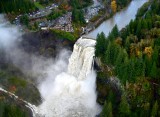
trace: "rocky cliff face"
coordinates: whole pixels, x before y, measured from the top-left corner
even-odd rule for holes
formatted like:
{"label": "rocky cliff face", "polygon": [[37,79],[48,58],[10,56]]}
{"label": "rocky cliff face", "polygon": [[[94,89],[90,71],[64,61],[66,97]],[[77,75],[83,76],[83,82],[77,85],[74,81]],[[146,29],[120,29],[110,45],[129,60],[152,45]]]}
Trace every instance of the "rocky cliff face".
{"label": "rocky cliff face", "polygon": [[61,49],[66,48],[72,50],[73,48],[74,42],[72,41],[68,41],[70,40],[60,38],[56,36],[53,32],[47,31],[39,31],[41,32],[28,33],[23,35],[23,38],[21,44],[20,42],[20,47],[24,49],[27,52],[36,54],[41,55],[48,57],[55,57],[56,55]]}
{"label": "rocky cliff face", "polygon": [[[11,92],[15,94],[21,99],[23,99],[33,104],[38,105],[41,103],[41,97],[39,92],[36,86],[37,85],[34,81],[24,74],[20,68],[14,65],[12,60],[6,56],[6,54],[3,49],[0,48],[0,87],[4,88],[6,90]],[[61,39],[51,32],[35,32],[31,33],[27,33],[23,35],[22,34],[22,39],[18,45],[18,47],[29,55],[31,54],[41,56],[52,58],[56,57],[57,53],[63,48],[67,49],[72,50],[74,42],[65,39]],[[22,102],[18,100],[14,100],[13,98],[6,94],[2,92],[0,92],[0,102],[1,102],[10,106],[15,106],[18,108],[22,109],[21,112],[25,111],[30,117],[32,111],[25,107],[23,103]],[[28,64],[30,64],[29,61],[28,59]],[[11,108],[9,107],[7,106],[7,108]]]}

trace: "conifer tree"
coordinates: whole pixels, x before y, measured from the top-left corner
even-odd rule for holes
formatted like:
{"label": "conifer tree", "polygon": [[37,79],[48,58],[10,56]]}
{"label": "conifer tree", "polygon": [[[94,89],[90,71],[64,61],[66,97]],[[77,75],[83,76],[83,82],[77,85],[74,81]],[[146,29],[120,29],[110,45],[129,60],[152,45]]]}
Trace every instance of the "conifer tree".
{"label": "conifer tree", "polygon": [[115,38],[117,38],[119,36],[119,32],[117,24],[113,27],[113,28],[111,32],[112,32]]}
{"label": "conifer tree", "polygon": [[154,62],[151,68],[150,75],[152,78],[156,78],[157,76],[157,67],[155,62]]}
{"label": "conifer tree", "polygon": [[100,115],[100,117],[113,117],[112,108],[112,103],[110,101],[108,104],[105,102],[103,109]]}
{"label": "conifer tree", "polygon": [[152,108],[151,117],[156,117],[158,113],[158,104],[156,100]]}
{"label": "conifer tree", "polygon": [[106,42],[105,35],[102,31],[102,33],[97,35],[97,37],[96,42],[97,40],[95,48],[96,49],[95,52],[95,56],[99,57],[103,55],[104,55],[105,51],[107,47],[106,46]]}
{"label": "conifer tree", "polygon": [[130,114],[130,108],[125,96],[124,95],[121,97],[121,101],[119,107],[119,116],[122,117],[128,117]]}

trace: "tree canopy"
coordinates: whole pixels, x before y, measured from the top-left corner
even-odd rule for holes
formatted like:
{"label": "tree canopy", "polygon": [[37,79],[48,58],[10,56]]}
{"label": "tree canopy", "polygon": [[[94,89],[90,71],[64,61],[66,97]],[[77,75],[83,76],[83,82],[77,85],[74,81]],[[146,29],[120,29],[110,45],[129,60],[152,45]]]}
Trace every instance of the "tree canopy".
{"label": "tree canopy", "polygon": [[27,13],[35,9],[35,7],[32,1],[30,0],[1,0],[0,3],[0,13],[4,13],[2,12],[9,13]]}

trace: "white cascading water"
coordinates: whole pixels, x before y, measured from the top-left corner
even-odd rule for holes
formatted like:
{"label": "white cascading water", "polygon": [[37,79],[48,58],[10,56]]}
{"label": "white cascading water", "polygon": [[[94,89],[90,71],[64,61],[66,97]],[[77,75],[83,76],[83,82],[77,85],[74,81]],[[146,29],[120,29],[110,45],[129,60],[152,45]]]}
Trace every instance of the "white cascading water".
{"label": "white cascading water", "polygon": [[[0,34],[4,36],[0,36],[0,48],[4,49],[6,56],[11,59],[13,64],[17,67],[22,70],[24,74],[31,74],[38,79],[36,79],[39,84],[38,88],[41,94],[43,100],[42,104],[37,107],[25,101],[20,99],[15,95],[5,90],[0,87],[0,90],[19,100],[21,100],[26,106],[32,110],[34,117],[74,117],[95,117],[101,110],[99,106],[96,102],[96,87],[95,83],[96,77],[96,73],[91,69],[93,60],[94,52],[95,40],[85,38],[81,38],[75,43],[73,52],[69,60],[69,65],[67,65],[69,56],[70,55],[68,51],[64,50],[61,52],[57,59],[53,60],[34,56],[29,54],[18,48],[17,44],[21,39],[21,34],[16,27],[11,25],[8,23],[3,23],[3,21],[7,21],[3,17],[3,15],[0,15]],[[32,60],[31,66],[28,66],[28,61]]]}
{"label": "white cascading water", "polygon": [[74,50],[69,60],[68,71],[68,73],[76,77],[77,78],[79,79],[77,80],[82,80],[86,78],[87,76],[91,71],[92,64],[93,60],[94,53],[95,51],[95,47],[94,49],[95,43],[96,41],[94,40],[82,38],[81,38],[75,43],[74,48]]}
{"label": "white cascading water", "polygon": [[47,117],[94,117],[100,112],[100,108],[96,102],[96,87],[95,83],[96,77],[96,73],[91,69],[95,50],[94,46],[96,41],[91,39],[80,38],[76,43],[75,43],[73,52],[69,60],[68,71],[66,72],[61,73],[55,77],[54,82],[52,86],[52,89],[50,89],[50,94],[45,95],[43,103],[38,107],[40,115]]}

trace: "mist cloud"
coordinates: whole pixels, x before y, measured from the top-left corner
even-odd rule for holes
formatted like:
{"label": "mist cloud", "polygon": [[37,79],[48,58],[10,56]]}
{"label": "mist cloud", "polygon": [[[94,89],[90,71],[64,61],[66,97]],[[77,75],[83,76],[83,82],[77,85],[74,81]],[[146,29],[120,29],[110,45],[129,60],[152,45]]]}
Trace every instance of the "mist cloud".
{"label": "mist cloud", "polygon": [[19,38],[20,38],[21,34],[20,32],[19,34],[18,28],[10,24],[4,17],[4,15],[0,15],[0,47],[5,47],[3,48],[7,49],[11,47],[16,46],[14,45],[16,40],[17,42]]}
{"label": "mist cloud", "polygon": [[19,31],[19,29],[15,26],[10,24],[4,17],[4,15],[0,15],[0,48],[4,50],[6,55],[6,59],[8,59],[17,67],[21,69],[21,71],[27,75],[31,75],[34,77],[39,77],[36,79],[39,83],[40,82],[41,78],[47,75],[52,71],[53,76],[61,72],[62,71],[58,69],[60,68],[54,66],[55,63],[57,65],[55,66],[59,66],[60,65],[63,70],[67,65],[68,59],[71,53],[69,50],[64,50],[66,49],[60,50],[63,51],[59,53],[55,59],[51,58],[47,58],[43,56],[34,55],[33,53],[28,53],[18,46],[22,40],[22,35],[23,33]]}
{"label": "mist cloud", "polygon": [[22,40],[22,34],[17,28],[17,27],[10,24],[4,19],[3,15],[0,15],[0,47],[4,50],[6,55],[6,59],[8,59],[26,75],[26,76],[33,77],[41,94],[43,101],[43,103],[37,107],[38,112],[42,115],[44,115],[47,117],[70,117],[75,116],[92,117],[96,115],[100,110],[100,109],[96,102],[96,87],[95,83],[96,77],[96,73],[93,71],[89,73],[85,79],[81,80],[79,80],[71,74],[67,73],[68,61],[69,58],[71,54],[71,52],[65,49],[61,50],[59,54],[57,54],[57,57],[53,59],[54,58],[47,58],[42,56],[38,56],[30,53],[27,53],[17,46],[19,45],[19,44]]}

